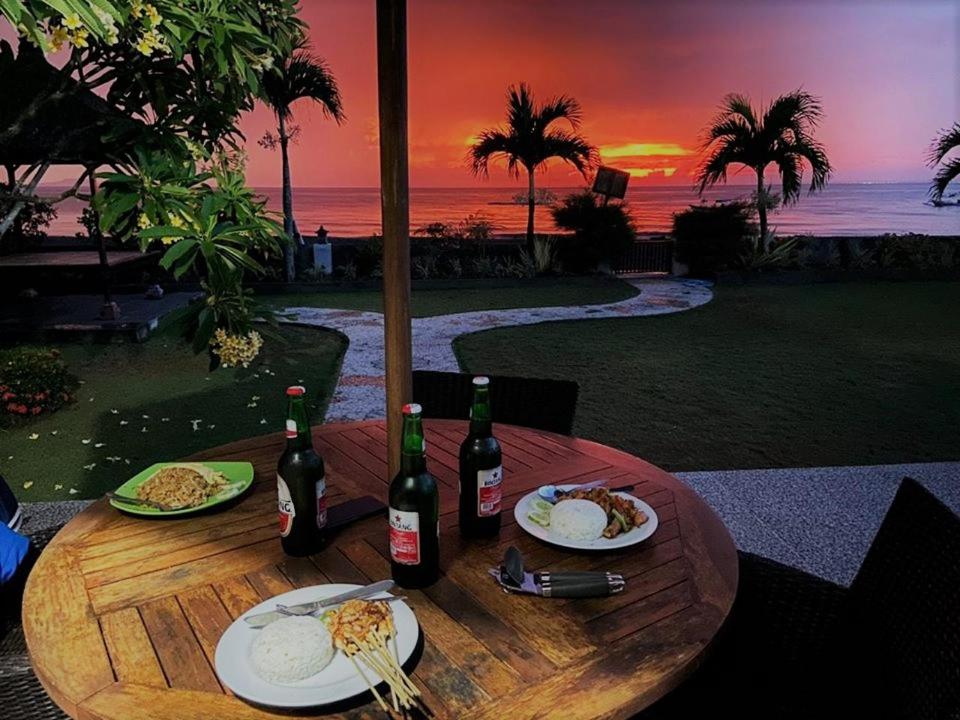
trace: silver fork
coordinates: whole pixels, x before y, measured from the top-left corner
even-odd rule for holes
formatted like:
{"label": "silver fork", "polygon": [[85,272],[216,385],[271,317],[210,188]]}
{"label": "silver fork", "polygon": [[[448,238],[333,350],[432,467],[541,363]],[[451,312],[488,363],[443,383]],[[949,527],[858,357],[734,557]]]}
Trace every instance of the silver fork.
{"label": "silver fork", "polygon": [[164,511],[170,511],[176,508],[166,504],[148,500],[120,495],[112,491],[106,493],[106,499],[111,499],[123,503],[137,506],[148,507]]}

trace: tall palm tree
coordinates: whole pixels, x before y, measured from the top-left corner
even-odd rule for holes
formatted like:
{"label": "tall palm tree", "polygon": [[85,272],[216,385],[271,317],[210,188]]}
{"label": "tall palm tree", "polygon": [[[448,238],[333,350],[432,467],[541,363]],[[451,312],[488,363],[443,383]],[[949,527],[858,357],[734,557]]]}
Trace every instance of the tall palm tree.
{"label": "tall palm tree", "polygon": [[960,150],[960,121],[950,129],[942,130],[932,144],[930,149],[929,160],[931,167],[941,165],[932,183],[930,191],[933,200],[937,202],[941,201],[950,182],[960,176],[960,154],[948,160],[945,157],[953,150]]}
{"label": "tall palm tree", "polygon": [[[507,123],[505,127],[497,127],[482,131],[468,153],[468,164],[475,175],[488,177],[490,160],[498,158],[506,160],[508,172],[519,178],[521,165],[528,175],[528,216],[526,238],[528,250],[533,252],[535,196],[534,172],[544,167],[550,158],[557,158],[573,166],[585,177],[597,158],[597,149],[576,132],[580,127],[581,111],[579,103],[571,97],[562,95],[537,106],[527,83],[509,87],[507,97]],[[565,120],[572,126],[570,130],[551,126],[555,121]]]}
{"label": "tall palm tree", "polygon": [[[279,145],[282,161],[282,204],[284,220],[284,230],[291,243],[295,242],[298,234],[293,212],[292,182],[288,149],[290,141],[296,137],[299,129],[289,125],[293,115],[293,104],[300,99],[308,99],[318,103],[325,117],[333,118],[339,125],[345,118],[339,88],[331,70],[325,61],[311,53],[307,40],[303,38],[296,45],[292,52],[278,62],[274,72],[265,73],[263,84],[266,99],[277,120],[277,134],[274,138],[268,133],[264,138],[264,144],[268,146]],[[289,243],[285,248],[285,271],[288,282],[295,276],[293,245]]]}
{"label": "tall palm tree", "polygon": [[726,181],[729,167],[738,164],[753,170],[757,177],[757,203],[760,222],[760,245],[765,248],[768,234],[767,213],[770,196],[764,180],[764,171],[771,163],[776,166],[782,181],[782,202],[788,204],[799,200],[805,164],[812,170],[810,193],[824,188],[832,171],[824,147],[812,137],[823,115],[820,99],[804,91],[798,90],[776,98],[762,113],[755,111],[746,95],[730,94],[725,97],[719,111],[706,130],[701,149],[705,156],[696,172],[696,183],[700,194],[708,187]]}

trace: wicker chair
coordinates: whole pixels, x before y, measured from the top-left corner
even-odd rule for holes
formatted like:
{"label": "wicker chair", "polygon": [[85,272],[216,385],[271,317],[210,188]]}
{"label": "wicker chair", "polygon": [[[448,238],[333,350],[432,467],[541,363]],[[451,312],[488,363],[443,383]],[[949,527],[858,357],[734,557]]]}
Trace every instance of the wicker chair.
{"label": "wicker chair", "polygon": [[[571,381],[500,376],[490,376],[490,396],[494,421],[534,428],[566,435],[571,435],[576,409],[579,385]],[[423,406],[424,416],[430,418],[466,419],[472,399],[472,375],[431,371],[414,371],[413,376],[413,399]]]}
{"label": "wicker chair", "polygon": [[711,655],[691,681],[637,717],[644,720],[722,716],[742,718],[881,718],[895,720],[960,720],[960,519],[916,481],[905,478],[850,589],[746,552],[740,554],[740,583],[733,611]]}
{"label": "wicker chair", "polygon": [[32,546],[29,561],[21,575],[0,591],[0,716],[18,720],[70,720],[49,697],[36,677],[30,664],[20,618],[23,585],[30,565],[60,528],[53,527],[38,532],[30,536]]}

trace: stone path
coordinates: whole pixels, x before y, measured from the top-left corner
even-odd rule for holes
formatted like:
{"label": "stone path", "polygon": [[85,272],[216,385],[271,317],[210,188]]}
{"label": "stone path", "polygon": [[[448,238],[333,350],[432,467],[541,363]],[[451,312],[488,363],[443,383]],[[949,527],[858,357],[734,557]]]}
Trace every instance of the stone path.
{"label": "stone path", "polygon": [[[459,367],[452,348],[453,341],[457,336],[488,329],[554,321],[659,315],[687,310],[709,302],[713,296],[710,282],[695,280],[668,279],[633,279],[627,281],[639,289],[639,295],[610,304],[477,311],[412,319],[414,369],[458,372]],[[383,315],[371,312],[294,307],[286,309],[300,324],[334,329],[344,333],[350,341],[344,356],[340,377],[326,415],[326,421],[360,420],[385,416]]]}

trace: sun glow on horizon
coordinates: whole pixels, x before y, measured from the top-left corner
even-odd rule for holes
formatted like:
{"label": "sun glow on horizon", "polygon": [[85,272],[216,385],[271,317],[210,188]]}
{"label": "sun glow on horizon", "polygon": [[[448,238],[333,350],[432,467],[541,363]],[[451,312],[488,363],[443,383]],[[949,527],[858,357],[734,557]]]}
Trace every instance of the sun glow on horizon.
{"label": "sun glow on horizon", "polygon": [[654,175],[661,175],[667,178],[671,177],[676,173],[677,169],[676,167],[663,167],[661,168],[621,168],[625,171],[629,173],[631,177],[644,178]]}
{"label": "sun glow on horizon", "polygon": [[676,143],[628,143],[617,145],[601,145],[599,149],[602,156],[611,158],[665,156],[687,156],[695,153],[694,151],[687,149]]}

